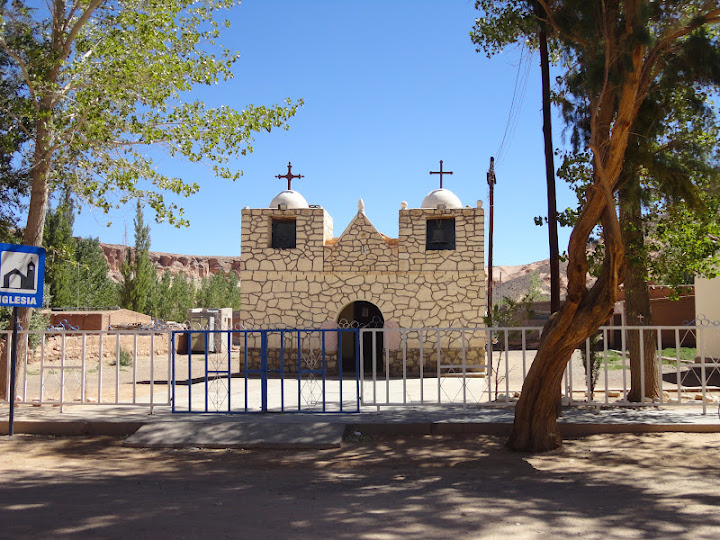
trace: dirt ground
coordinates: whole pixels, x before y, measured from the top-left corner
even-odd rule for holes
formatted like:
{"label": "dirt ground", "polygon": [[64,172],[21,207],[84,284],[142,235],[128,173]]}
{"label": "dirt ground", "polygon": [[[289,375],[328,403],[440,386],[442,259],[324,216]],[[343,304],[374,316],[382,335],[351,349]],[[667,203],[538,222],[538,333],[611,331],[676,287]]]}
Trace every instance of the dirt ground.
{"label": "dirt ground", "polygon": [[633,538],[670,538],[715,539],[720,537],[720,434],[596,435],[566,442],[563,449],[536,457],[505,451],[502,438],[489,436],[372,438],[352,435],[340,449],[320,451],[242,450],[148,450],[124,448],[119,438],[57,438],[22,436],[0,437],[0,538],[240,538],[247,539],[324,538],[383,539],[408,538],[538,538],[579,536],[590,539]]}

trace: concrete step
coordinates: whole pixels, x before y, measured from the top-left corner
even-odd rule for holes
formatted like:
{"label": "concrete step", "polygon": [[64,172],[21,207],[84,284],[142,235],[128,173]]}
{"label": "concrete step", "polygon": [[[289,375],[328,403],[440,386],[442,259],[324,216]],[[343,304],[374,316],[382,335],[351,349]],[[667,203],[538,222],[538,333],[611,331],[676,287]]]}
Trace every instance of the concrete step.
{"label": "concrete step", "polygon": [[193,421],[173,421],[171,422],[156,422],[142,426],[123,443],[130,447],[163,448],[264,448],[287,449],[323,449],[340,447],[346,424],[313,422],[303,423],[257,423],[218,421],[203,422]]}

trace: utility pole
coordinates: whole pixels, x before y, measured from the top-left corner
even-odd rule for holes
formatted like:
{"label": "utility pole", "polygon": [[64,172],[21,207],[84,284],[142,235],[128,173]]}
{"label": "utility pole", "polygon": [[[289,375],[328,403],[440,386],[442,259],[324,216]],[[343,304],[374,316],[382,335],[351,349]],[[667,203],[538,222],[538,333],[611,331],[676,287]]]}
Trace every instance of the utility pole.
{"label": "utility pole", "polygon": [[548,215],[548,224],[551,285],[551,313],[556,312],[560,306],[560,279],[557,222],[556,195],[554,169],[554,155],[552,137],[550,91],[549,58],[545,25],[542,19],[544,11],[537,1],[535,5],[539,26],[539,43],[542,83],[543,127],[545,150]]}
{"label": "utility pole", "polygon": [[490,326],[493,324],[492,318],[493,296],[493,234],[494,212],[494,186],[496,182],[494,167],[494,157],[490,157],[490,165],[487,174],[487,180],[489,187],[489,240],[488,263],[488,278],[487,301],[487,309]]}

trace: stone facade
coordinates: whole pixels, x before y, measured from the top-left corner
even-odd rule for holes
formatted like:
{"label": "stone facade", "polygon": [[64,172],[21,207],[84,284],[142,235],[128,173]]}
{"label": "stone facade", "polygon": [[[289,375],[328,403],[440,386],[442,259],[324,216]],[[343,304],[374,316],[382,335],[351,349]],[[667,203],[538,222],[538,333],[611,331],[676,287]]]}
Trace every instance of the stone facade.
{"label": "stone facade", "polygon": [[[403,209],[399,211],[399,238],[393,239],[379,233],[361,209],[339,238],[333,238],[333,219],[320,207],[285,209],[243,209],[242,214],[242,242],[241,261],[242,303],[240,317],[243,325],[250,329],[302,328],[306,329],[337,328],[341,313],[348,313],[346,308],[356,302],[366,302],[376,306],[386,327],[396,328],[451,327],[481,327],[485,311],[484,234],[484,211],[480,205],[476,208],[432,209]],[[454,220],[455,249],[426,249],[427,220]],[[296,243],[294,248],[272,248],[272,221],[295,221]],[[469,347],[479,349],[485,344],[476,339]],[[397,364],[397,354],[393,354],[393,365]]]}

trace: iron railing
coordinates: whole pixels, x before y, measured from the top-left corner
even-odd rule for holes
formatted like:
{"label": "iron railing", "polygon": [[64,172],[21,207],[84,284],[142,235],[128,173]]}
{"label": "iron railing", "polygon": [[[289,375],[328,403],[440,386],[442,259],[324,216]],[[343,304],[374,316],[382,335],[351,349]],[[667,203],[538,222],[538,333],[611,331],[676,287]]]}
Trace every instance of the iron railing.
{"label": "iron railing", "polygon": [[[17,370],[16,401],[22,404],[64,406],[71,405],[122,405],[146,407],[167,406],[171,404],[170,384],[171,370],[170,332],[149,329],[127,330],[85,331],[65,326],[39,331],[21,331],[18,338],[19,351],[25,351],[19,358]],[[9,374],[11,353],[10,347],[11,331],[0,332],[3,343],[4,364]],[[6,395],[9,395],[9,375],[7,378]]]}
{"label": "iron railing", "polygon": [[[370,355],[371,369],[361,372],[361,405],[375,407],[441,405],[512,406],[519,397],[523,383],[533,361],[542,331],[539,327],[467,328],[361,329],[361,355]],[[720,401],[720,329],[715,325],[698,325],[689,326],[656,326],[652,327],[604,326],[573,354],[563,376],[562,397],[564,405],[622,406],[696,405],[707,411],[708,404]],[[647,395],[645,364],[640,362],[636,397],[631,395],[631,372],[628,346],[630,333],[636,333],[640,345],[639,358],[644,356],[647,336],[653,340],[658,383],[657,395]]]}
{"label": "iron railing", "polygon": [[[542,330],[536,327],[482,328],[365,328],[359,330],[358,345],[360,407],[448,405],[495,407],[511,407],[520,395],[525,377],[533,361]],[[619,406],[635,407],[669,405],[698,406],[706,413],[709,405],[720,401],[720,335],[720,327],[697,322],[691,326],[657,326],[651,327],[605,326],[574,353],[563,378],[562,393],[564,405]],[[17,399],[19,403],[39,405],[123,405],[150,408],[172,405],[172,332],[158,329],[82,331],[66,327],[42,331],[20,332],[21,354],[17,372]],[[630,402],[631,379],[629,337],[631,332],[638,334],[642,357],[649,336],[654,345],[659,393],[655,396],[645,395],[644,383],[648,375],[642,362],[639,366],[639,396]],[[207,374],[206,363],[188,358],[181,376],[190,380]],[[228,369],[229,376],[242,372],[243,343],[230,343],[227,347],[236,349]],[[9,374],[11,332],[3,330],[0,334],[0,350]],[[331,365],[326,377],[335,377]],[[9,375],[4,382],[9,396]],[[316,376],[312,385],[323,379]]]}

